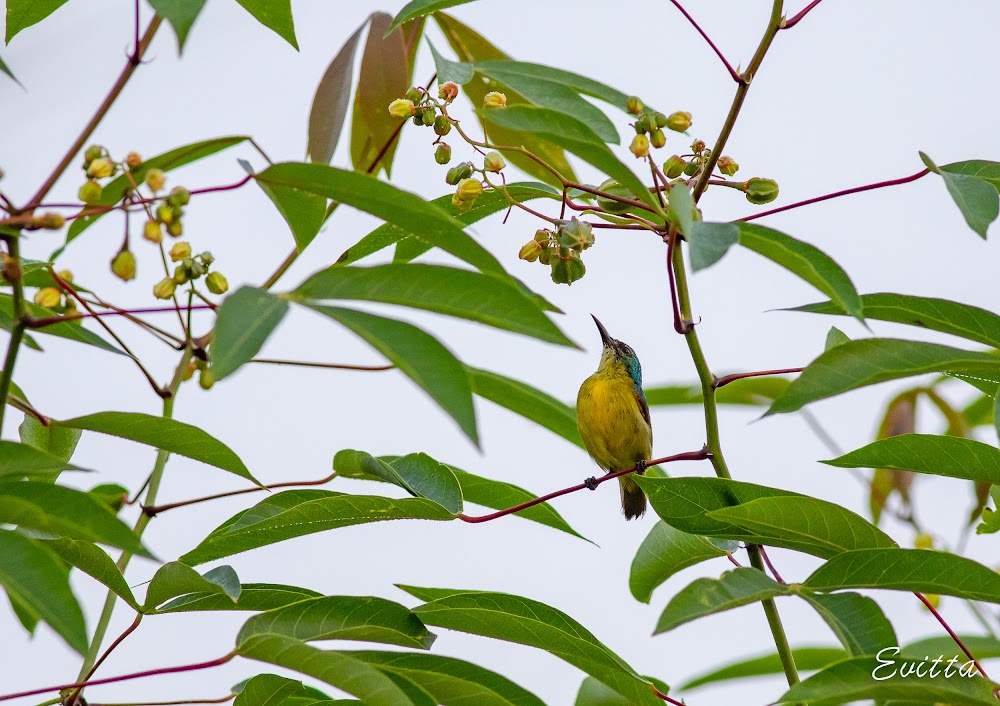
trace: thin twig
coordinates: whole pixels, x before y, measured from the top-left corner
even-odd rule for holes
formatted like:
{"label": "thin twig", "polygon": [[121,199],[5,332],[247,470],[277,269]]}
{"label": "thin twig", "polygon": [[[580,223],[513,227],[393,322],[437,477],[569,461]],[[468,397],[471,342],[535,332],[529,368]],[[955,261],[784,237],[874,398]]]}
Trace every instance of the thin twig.
{"label": "thin twig", "polygon": [[786,583],[776,570],[769,558],[763,545],[757,545],[759,549],[762,559],[778,583],[782,584]]}
{"label": "thin twig", "polygon": [[140,702],[132,701],[125,703],[105,703],[97,704],[90,702],[89,706],[179,706],[203,704],[216,704],[225,703],[234,699],[237,695],[232,693],[223,697],[203,699],[196,699],[169,701],[147,702]]}
{"label": "thin twig", "polygon": [[734,81],[741,83],[745,80],[731,65],[719,49],[707,34],[685,9],[678,0],[669,0],[684,16],[708,44],[725,66]]}
{"label": "thin twig", "polygon": [[[116,648],[133,632],[137,629],[143,617],[143,613],[137,613],[133,622],[125,629],[121,635],[112,642],[101,656],[96,661],[82,681],[86,683],[111,653]],[[75,689],[65,701],[68,704],[76,704],[78,695],[83,688],[83,684]]]}
{"label": "thin twig", "polygon": [[344,370],[367,371],[387,371],[395,368],[396,366],[392,364],[380,365],[369,365],[341,364],[314,362],[298,361],[262,358],[253,358],[248,362],[281,365]]}
{"label": "thin twig", "polygon": [[990,679],[981,665],[959,637],[928,599],[921,592],[914,592],[914,595],[919,599],[938,621],[959,647],[964,653],[975,665],[980,675],[985,678]]}
{"label": "thin twig", "polygon": [[286,487],[323,485],[331,481],[338,475],[334,472],[329,475],[318,480],[296,481],[290,481],[229,491],[207,496],[172,503],[153,506],[143,506],[142,510],[145,515],[152,517],[169,510],[209,501],[238,495]]}
{"label": "thin twig", "polygon": [[748,378],[779,375],[797,373],[801,373],[804,368],[797,368],[780,369],[730,374],[717,379],[713,386],[717,389],[738,380]]}
{"label": "thin twig", "polygon": [[809,5],[790,19],[784,20],[779,29],[789,29],[793,27],[807,15],[812,10],[818,5],[819,5],[822,0],[813,0]]}

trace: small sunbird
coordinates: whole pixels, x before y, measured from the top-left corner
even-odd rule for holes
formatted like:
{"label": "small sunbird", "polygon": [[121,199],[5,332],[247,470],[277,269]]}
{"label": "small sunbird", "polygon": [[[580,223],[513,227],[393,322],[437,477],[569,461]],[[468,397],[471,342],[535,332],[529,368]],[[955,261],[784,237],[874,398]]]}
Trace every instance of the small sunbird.
{"label": "small sunbird", "polygon": [[[646,462],[652,458],[652,431],[648,405],[642,388],[641,365],[633,349],[628,345],[611,337],[598,319],[593,317],[602,338],[603,348],[598,370],[584,381],[579,390],[577,402],[578,427],[587,450],[599,467],[610,473],[639,465],[638,473],[644,472]],[[631,473],[619,477],[623,513],[627,520],[641,517],[646,509],[646,498]]]}

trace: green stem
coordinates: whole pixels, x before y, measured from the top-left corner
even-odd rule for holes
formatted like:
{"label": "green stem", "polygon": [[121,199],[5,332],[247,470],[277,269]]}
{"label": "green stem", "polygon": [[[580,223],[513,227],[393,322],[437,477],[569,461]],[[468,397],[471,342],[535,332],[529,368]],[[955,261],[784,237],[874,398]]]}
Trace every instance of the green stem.
{"label": "green stem", "polygon": [[[762,604],[777,650],[789,687],[799,683],[799,678],[794,660],[777,608],[773,599],[762,600]],[[762,572],[765,572],[764,566],[759,547],[750,543],[747,547],[751,565]]]}
{"label": "green stem", "polygon": [[[3,369],[0,373],[0,431],[1,431],[11,385],[16,359],[24,336],[26,312],[23,295],[23,284],[19,275],[13,283],[13,310],[14,320]],[[16,268],[20,269],[19,236],[11,236],[6,238],[9,250],[9,255],[12,259]]]}
{"label": "green stem", "polygon": [[[118,596],[113,591],[109,591],[93,637],[79,674],[77,681],[81,681],[86,677],[96,661],[106,634]],[[192,358],[192,349],[188,345],[184,350],[173,378],[166,389],[171,393],[162,402],[162,417],[172,419],[175,398],[185,372]],[[153,469],[148,482],[148,487],[143,505],[154,505],[170,453],[161,449],[157,454]],[[137,537],[141,537],[152,517],[144,513],[139,516],[134,527],[134,532]],[[124,551],[117,561],[118,570],[124,572],[133,555]]]}

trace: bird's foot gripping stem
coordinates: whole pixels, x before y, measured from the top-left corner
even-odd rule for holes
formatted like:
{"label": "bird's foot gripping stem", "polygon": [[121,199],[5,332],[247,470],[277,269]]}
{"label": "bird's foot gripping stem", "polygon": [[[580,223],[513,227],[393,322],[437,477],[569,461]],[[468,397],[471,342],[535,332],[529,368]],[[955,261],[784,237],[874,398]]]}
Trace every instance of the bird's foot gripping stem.
{"label": "bird's foot gripping stem", "polygon": [[593,476],[584,480],[583,483],[586,488],[592,491],[596,490],[598,488],[599,484],[598,480]]}
{"label": "bird's foot gripping stem", "polygon": [[644,460],[640,460],[640,461],[636,463],[636,467],[635,473],[638,475],[644,475],[648,467],[648,462]]}

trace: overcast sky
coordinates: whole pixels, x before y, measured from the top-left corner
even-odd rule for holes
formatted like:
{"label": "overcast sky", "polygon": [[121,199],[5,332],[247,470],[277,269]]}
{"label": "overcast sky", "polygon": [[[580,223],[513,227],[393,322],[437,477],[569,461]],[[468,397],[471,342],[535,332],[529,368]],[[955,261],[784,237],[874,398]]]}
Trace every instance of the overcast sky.
{"label": "overcast sky", "polygon": [[[917,171],[922,149],[939,163],[1000,156],[993,52],[1000,5],[983,0],[942,5],[896,1],[863,3],[828,1],[776,41],[756,79],[726,151],[741,165],[740,177],[769,176],[781,184],[780,204]],[[560,498],[553,506],[594,545],[513,517],[480,525],[419,522],[374,524],[313,535],[225,559],[244,580],[301,585],[328,594],[379,595],[415,606],[393,583],[506,591],[549,603],[577,619],[636,669],[674,684],[734,659],[774,651],[763,613],[756,604],[649,637],[667,599],[698,576],[717,576],[731,566],[722,558],[686,570],[656,591],[649,607],[628,594],[628,566],[656,516],[627,524],[620,515],[615,488]],[[182,387],[176,415],[229,443],[264,483],[327,475],[333,454],[344,447],[391,455],[422,451],[458,467],[543,493],[577,482],[596,471],[584,452],[494,405],[477,401],[483,449],[478,452],[424,394],[398,372],[360,373],[250,366],[205,394],[193,384]],[[402,3],[296,1],[297,52],[232,2],[208,2],[179,61],[172,30],[161,28],[143,65],[94,137],[118,156],[134,150],[148,156],[204,138],[249,133],[277,160],[302,160],[310,102],[318,80],[341,44],[372,10],[398,11]],[[546,269],[517,260],[517,250],[539,224],[515,211],[505,226],[495,217],[475,226],[473,233],[515,275],[565,310],[556,322],[585,350],[573,350],[414,310],[368,307],[425,326],[469,363],[521,379],[569,401],[596,366],[601,346],[590,313],[638,351],[648,385],[691,382],[696,376],[682,338],[672,332],[662,243],[647,235],[601,231],[586,257],[587,277],[570,288],[551,284]],[[687,110],[695,116],[691,134],[712,143],[724,118],[736,86],[703,41],[667,1],[653,1],[553,3],[483,0],[454,12],[516,58],[572,69],[641,96],[664,111]],[[943,297],[996,310],[997,249],[970,232],[936,176],[915,183],[796,210],[762,221],[823,248],[845,268],[861,293],[885,291]],[[0,186],[18,204],[30,198],[121,70],[132,34],[131,1],[76,0],[14,39],[1,55],[28,90],[0,77]],[[772,311],[822,299],[812,288],[750,252],[733,250],[720,264],[692,278],[694,307],[708,360],[718,373],[805,365],[819,353],[831,323],[854,337],[870,335],[855,321]],[[755,422],[756,410],[723,410],[722,437],[734,478],[815,495],[865,513],[866,490],[845,471],[816,463],[831,455],[794,414]],[[38,408],[58,419],[107,409],[158,413],[158,400],[128,360],[45,336],[46,355],[25,350],[14,377]],[[293,245],[285,223],[263,194],[251,187],[194,200],[185,219],[186,235],[196,250],[210,249],[233,288],[262,281]],[[210,659],[227,653],[246,614],[149,617],[100,670],[102,676]],[[439,630],[435,652],[467,659],[502,673],[553,705],[571,704],[584,674],[553,656],[517,645]],[[107,270],[121,239],[119,220],[108,217],[67,250],[60,264],[115,303],[149,307],[159,268],[152,248],[137,238],[138,279],[122,285]],[[74,680],[80,661],[46,626],[29,642],[8,610],[0,608],[0,693]],[[295,310],[264,348],[269,357],[375,364],[380,356],[332,322]],[[220,697],[236,682],[270,667],[237,659],[220,669],[87,690],[92,702]],[[707,0],[688,7],[734,64],[747,64],[768,18],[769,1]],[[904,383],[867,389],[814,405],[813,411],[843,448],[857,448],[873,438],[884,404]],[[173,559],[250,501],[244,497],[169,513],[153,522],[145,538],[158,557]],[[153,450],[86,433],[75,461],[135,490],[152,468]],[[953,543],[972,501],[966,483],[927,476],[914,488],[919,515],[945,542]],[[276,289],[291,288],[378,224],[369,216],[342,208]],[[393,172],[394,183],[431,199],[449,191],[424,131],[406,130]],[[653,409],[655,455],[698,449],[705,439],[700,408]],[[192,461],[172,458],[159,499],[165,502],[240,487],[233,477]],[[238,148],[169,175],[169,184],[193,188],[230,183],[242,177],[237,157],[261,163],[251,150]],[[693,706],[768,703],[784,690],[777,677],[690,693]],[[876,594],[904,641],[942,631],[910,594]],[[793,645],[835,645],[835,637],[808,606],[785,598],[778,603]],[[711,191],[701,203],[708,220],[734,219],[754,211],[737,191]],[[776,549],[770,554],[787,581],[803,580],[819,560]],[[74,574],[91,630],[103,603],[104,587]],[[133,335],[161,381],[168,379],[176,355]],[[932,334],[872,321],[872,333],[972,345]],[[977,630],[962,602],[945,598],[941,608],[956,629]],[[972,537],[970,555],[989,565],[997,564],[995,537]],[[62,236],[40,231],[26,246],[27,257],[45,257]],[[51,197],[72,201],[83,177],[74,164]],[[137,559],[127,574],[133,586],[149,579],[157,566]],[[386,493],[386,488],[338,480],[332,490]],[[921,407],[920,430],[938,433],[943,423]],[[416,81],[434,73],[426,48],[417,60]],[[910,546],[913,530],[889,523],[888,529],[902,546]],[[128,610],[118,610],[108,634],[116,635],[133,619]],[[971,399],[972,389],[956,384],[947,391],[956,403]],[[675,473],[709,475],[708,463],[668,469]],[[664,157],[683,150],[687,141],[671,133]],[[11,413],[2,432],[13,439],[21,416]],[[333,164],[349,164],[345,138]],[[440,49],[447,45],[433,25],[427,31]],[[625,115],[608,113],[627,136]],[[452,262],[434,252],[425,261]],[[457,159],[469,157],[453,140]]]}

